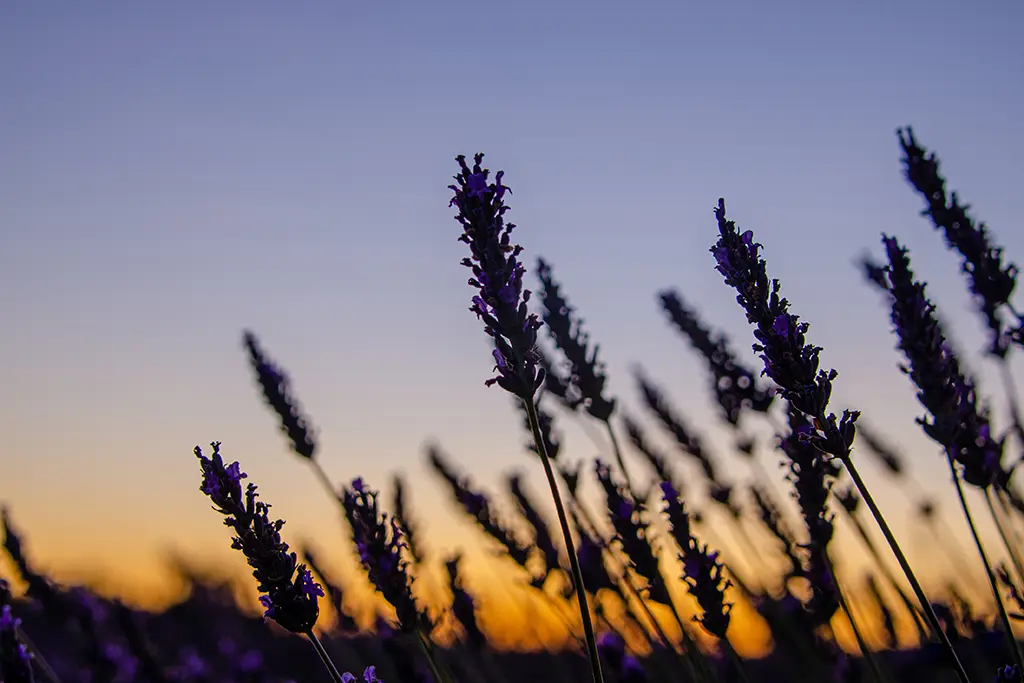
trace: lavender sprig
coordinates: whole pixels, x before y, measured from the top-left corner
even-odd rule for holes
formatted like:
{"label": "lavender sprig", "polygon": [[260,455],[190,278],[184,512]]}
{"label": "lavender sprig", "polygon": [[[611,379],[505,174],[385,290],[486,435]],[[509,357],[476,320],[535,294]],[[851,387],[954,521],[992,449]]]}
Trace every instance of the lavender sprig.
{"label": "lavender sprig", "polygon": [[461,262],[472,270],[473,276],[468,283],[479,290],[470,309],[485,323],[485,332],[493,339],[497,376],[487,381],[488,385],[495,383],[523,400],[535,445],[545,472],[566,547],[585,636],[593,683],[603,683],[595,632],[567,515],[560,495],[549,455],[546,451],[536,407],[535,394],[544,382],[544,370],[538,366],[539,360],[535,350],[540,320],[528,311],[529,291],[522,288],[522,279],[525,269],[518,260],[523,248],[511,243],[510,234],[515,225],[504,223],[503,215],[509,209],[502,201],[508,188],[502,184],[503,172],[497,172],[494,183],[488,184],[488,171],[480,166],[484,154],[476,154],[472,170],[468,167],[463,156],[456,157],[462,171],[455,177],[457,184],[449,187],[456,193],[449,204],[459,208],[457,219],[464,229],[460,240],[469,245],[472,255]]}
{"label": "lavender sprig", "polygon": [[509,491],[515,499],[521,514],[533,530],[533,543],[538,550],[544,563],[544,572],[534,580],[533,584],[539,588],[543,585],[543,581],[553,572],[561,569],[559,552],[555,546],[545,521],[522,488],[521,475],[514,473],[507,477],[507,483]]}
{"label": "lavender sprig", "polygon": [[526,271],[519,259],[523,247],[512,244],[510,235],[516,224],[504,222],[504,215],[510,208],[504,204],[504,194],[512,192],[502,182],[504,171],[497,172],[493,183],[488,183],[489,170],[480,167],[484,154],[476,154],[471,169],[462,154],[456,157],[462,171],[454,177],[457,183],[448,187],[455,193],[448,205],[458,208],[456,219],[465,229],[459,240],[469,245],[471,256],[461,262],[474,274],[467,282],[477,290],[470,309],[485,325],[485,332],[493,339],[496,376],[486,382],[489,387],[496,383],[507,391],[530,402],[543,382],[543,371],[539,371],[537,357],[534,351],[541,322],[536,315],[528,312],[529,290],[523,290],[523,276]]}
{"label": "lavender sprig", "polygon": [[243,495],[241,480],[247,477],[237,461],[226,466],[220,453],[220,442],[212,442],[212,456],[207,458],[198,445],[193,452],[200,461],[203,477],[200,489],[213,502],[213,509],[226,517],[225,522],[236,534],[232,541],[232,548],[240,550],[246,558],[258,583],[261,604],[266,608],[263,618],[272,619],[287,630],[307,637],[336,683],[341,683],[342,676],[313,631],[319,615],[318,598],[324,596],[323,588],[313,580],[311,573],[305,565],[297,563],[297,556],[281,538],[280,531],[285,522],[281,520],[271,521],[268,516],[270,505],[258,500],[257,486],[249,482]]}
{"label": "lavender sprig", "polygon": [[243,341],[249,355],[250,363],[268,405],[280,418],[282,431],[288,438],[295,453],[309,460],[313,460],[316,453],[316,443],[308,420],[292,392],[289,378],[283,370],[267,357],[254,333],[245,331]]}
{"label": "lavender sprig", "polygon": [[729,624],[732,604],[725,601],[725,591],[733,583],[724,577],[724,569],[717,552],[710,552],[707,545],[701,545],[692,532],[689,515],[674,486],[667,481],[660,484],[662,494],[665,505],[664,511],[668,519],[672,536],[682,551],[680,556],[684,570],[683,576],[689,591],[697,600],[703,612],[697,620],[709,633],[725,641]]}
{"label": "lavender sprig", "polygon": [[606,504],[615,534],[614,541],[618,541],[632,568],[647,581],[651,599],[662,604],[672,605],[672,601],[660,571],[659,564],[651,546],[648,528],[643,519],[643,509],[639,504],[613,481],[610,469],[600,461],[596,461],[595,466],[596,474],[605,492]]}
{"label": "lavender sprig", "polygon": [[665,290],[659,294],[659,299],[670,320],[704,358],[707,364],[714,394],[726,420],[733,425],[737,425],[744,409],[765,413],[771,408],[775,393],[770,389],[764,389],[758,386],[753,373],[738,360],[729,345],[728,339],[723,333],[713,334],[702,322],[696,312],[686,305],[677,291]]}
{"label": "lavender sprig", "polygon": [[456,501],[477,523],[484,532],[503,546],[508,556],[529,573],[529,561],[532,554],[530,547],[519,540],[515,535],[496,515],[487,496],[483,493],[473,489],[468,480],[456,472],[439,448],[430,445],[427,450],[428,463],[446,481]]}
{"label": "lavender sprig", "polygon": [[907,252],[896,239],[887,236],[882,239],[889,259],[888,278],[892,295],[892,323],[908,363],[901,368],[918,388],[917,399],[928,411],[929,417],[916,419],[927,435],[950,452],[955,461],[963,468],[963,477],[966,482],[982,488],[1001,483],[1004,474],[1000,464],[1003,444],[993,439],[987,415],[979,410],[973,384],[962,372],[958,360],[948,347],[933,305],[927,298],[924,285],[915,280]]}
{"label": "lavender sprig", "polygon": [[412,565],[417,566],[423,564],[423,550],[418,542],[419,536],[416,528],[413,524],[410,512],[406,504],[406,491],[405,478],[399,474],[395,474],[392,479],[393,493],[393,515],[403,529],[405,542]]}
{"label": "lavender sprig", "polygon": [[309,634],[316,623],[319,614],[318,597],[325,596],[322,587],[313,581],[311,574],[305,565],[298,564],[296,555],[281,538],[280,531],[284,524],[283,520],[270,521],[268,514],[271,505],[258,501],[257,486],[249,483],[243,495],[241,480],[247,477],[236,461],[226,466],[220,452],[220,442],[212,442],[212,457],[207,458],[198,445],[193,451],[201,463],[203,479],[200,489],[213,502],[215,510],[226,517],[225,522],[236,534],[232,541],[232,548],[242,551],[253,571],[261,596],[260,601],[266,609],[264,618],[272,619],[291,632],[299,634]]}
{"label": "lavender sprig", "polygon": [[794,489],[794,494],[808,533],[808,541],[801,546],[805,554],[805,561],[801,575],[807,579],[812,591],[812,597],[806,607],[814,625],[827,624],[840,606],[838,588],[835,584],[829,554],[829,546],[834,534],[833,516],[828,508],[828,499],[832,489],[835,472],[819,454],[809,438],[812,428],[802,413],[790,407],[789,414],[790,434],[781,440],[781,447],[788,457],[790,470],[789,477]]}
{"label": "lavender sprig", "polygon": [[961,268],[968,278],[979,309],[985,317],[991,334],[989,352],[998,357],[1004,357],[1009,349],[1008,345],[1011,335],[1019,339],[1024,326],[1024,320],[1015,315],[1019,326],[1016,330],[1005,329],[1000,310],[1007,307],[1013,312],[1010,301],[1019,272],[1016,264],[1003,264],[1003,249],[993,244],[989,230],[984,223],[976,223],[967,213],[969,206],[961,205],[955,191],[947,195],[945,178],[940,174],[938,159],[918,144],[912,129],[908,128],[897,132],[904,155],[902,159],[906,178],[926,201],[927,207],[921,212],[930,218],[935,227],[943,232],[948,246],[961,254]]}
{"label": "lavender sprig", "polygon": [[353,531],[353,540],[361,562],[375,588],[395,609],[400,631],[407,633],[416,633],[429,622],[416,603],[411,590],[413,578],[408,571],[408,563],[403,556],[403,551],[407,548],[404,529],[398,519],[380,511],[377,492],[368,488],[359,477],[343,490],[344,506]]}
{"label": "lavender sprig", "polygon": [[764,373],[778,385],[782,396],[790,405],[809,419],[809,428],[803,435],[823,457],[834,457],[840,459],[860,492],[916,594],[933,630],[943,641],[943,650],[962,683],[969,683],[969,678],[943,631],[928,599],[887,523],[850,456],[859,412],[844,410],[842,418],[827,412],[833,381],[839,374],[833,369],[828,371],[819,368],[820,347],[808,344],[805,337],[809,325],[790,312],[788,300],[780,296],[780,282],[768,280],[765,261],[759,255],[762,246],[755,242],[751,230],[740,234],[734,221],[727,220],[724,199],[720,199],[715,211],[720,237],[711,250],[717,264],[716,268],[737,294],[737,301],[745,311],[749,323],[754,326],[757,342],[753,347],[765,363]]}

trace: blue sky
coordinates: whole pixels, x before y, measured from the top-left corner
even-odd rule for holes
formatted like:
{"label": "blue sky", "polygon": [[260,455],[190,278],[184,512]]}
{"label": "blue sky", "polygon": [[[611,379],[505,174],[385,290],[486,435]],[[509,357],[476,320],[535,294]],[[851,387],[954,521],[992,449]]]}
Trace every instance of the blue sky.
{"label": "blue sky", "polygon": [[[924,145],[938,150],[950,181],[1018,262],[1024,259],[1024,238],[1018,228],[1024,53],[1017,36],[1024,12],[1018,2],[840,3],[271,3],[7,3],[0,11],[0,311],[4,312],[0,492],[47,566],[122,566],[126,557],[148,567],[169,544],[232,561],[224,531],[200,496],[193,445],[220,439],[228,456],[239,459],[296,535],[336,535],[331,509],[308,472],[289,454],[255,391],[241,348],[242,328],[252,328],[286,367],[321,434],[323,464],[339,481],[358,475],[385,488],[390,471],[407,471],[440,548],[474,540],[451,512],[422,464],[422,444],[435,438],[483,485],[494,486],[509,467],[523,467],[539,496],[543,479],[522,452],[518,417],[500,390],[484,388],[491,361],[481,326],[467,310],[470,295],[448,189],[456,154],[485,151],[490,168],[503,169],[528,267],[543,254],[603,349],[613,392],[637,406],[627,368],[640,361],[694,421],[725,445],[707,398],[703,366],[665,324],[654,293],[675,285],[746,354],[752,339],[737,305],[713,268],[714,204],[726,196],[730,215],[764,242],[770,269],[839,373],[835,405],[856,407],[911,453],[924,485],[950,494],[939,458],[912,421],[921,412],[903,375],[879,297],[862,284],[850,261],[887,231],[902,237],[961,345],[973,351],[984,343],[954,257],[919,213],[922,203],[901,178],[895,128],[913,123]],[[592,457],[595,447],[576,426],[565,426],[568,457]],[[867,462],[866,471],[897,518],[906,504]],[[972,361],[986,391],[1000,396],[991,363]]]}

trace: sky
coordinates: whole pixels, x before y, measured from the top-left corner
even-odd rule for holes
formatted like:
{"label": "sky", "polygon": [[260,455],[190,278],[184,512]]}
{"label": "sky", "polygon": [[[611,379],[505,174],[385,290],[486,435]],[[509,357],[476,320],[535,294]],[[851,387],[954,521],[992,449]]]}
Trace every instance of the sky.
{"label": "sky", "polygon": [[[507,471],[521,469],[539,501],[546,493],[540,467],[524,453],[519,415],[501,389],[483,387],[493,364],[481,325],[468,310],[471,294],[449,197],[455,155],[486,152],[486,166],[505,170],[516,234],[531,272],[539,255],[548,261],[607,362],[610,390],[632,414],[641,414],[629,369],[639,362],[720,449],[729,443],[709,400],[703,364],[663,319],[655,294],[674,286],[756,367],[749,328],[707,251],[717,236],[712,209],[725,196],[731,217],[763,243],[769,267],[838,376],[834,407],[853,407],[908,454],[915,477],[944,501],[954,541],[969,546],[942,459],[913,422],[921,412],[899,363],[885,308],[851,263],[865,249],[879,255],[882,231],[902,239],[1001,421],[1002,391],[995,365],[977,355],[985,341],[956,260],[920,213],[923,203],[902,178],[895,129],[911,123],[924,146],[937,150],[951,184],[1018,263],[1024,258],[1024,233],[1015,227],[1021,170],[1024,54],[1018,35],[1024,8],[1015,2],[718,3],[344,3],[340,2],[4,3],[0,14],[0,307],[0,494],[38,564],[58,577],[101,579],[115,593],[158,595],[167,581],[163,560],[174,551],[240,574],[245,563],[229,549],[228,532],[201,495],[194,446],[218,439],[284,519],[288,539],[309,540],[340,564],[347,556],[336,512],[307,465],[291,454],[256,390],[240,341],[249,328],[284,367],[319,434],[322,467],[339,483],[358,476],[388,494],[393,472],[407,475],[428,546],[436,552],[485,547],[423,463],[424,444],[437,443],[481,486],[497,492]],[[921,534],[907,519],[907,498],[864,455],[863,472],[925,573],[940,577]],[[566,459],[609,456],[577,423],[562,419]],[[855,565],[863,552],[843,529],[839,555]],[[739,458],[725,453],[726,477],[750,480]],[[1013,371],[1024,385],[1019,353]]]}

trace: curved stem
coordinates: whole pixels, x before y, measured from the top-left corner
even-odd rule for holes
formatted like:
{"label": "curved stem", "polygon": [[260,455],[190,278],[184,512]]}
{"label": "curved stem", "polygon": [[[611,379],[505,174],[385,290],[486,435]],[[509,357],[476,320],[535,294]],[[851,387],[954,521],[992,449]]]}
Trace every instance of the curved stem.
{"label": "curved stem", "polygon": [[978,552],[983,562],[985,570],[1005,634],[1010,644],[1015,663],[1024,671],[1024,657],[1013,633],[1010,621],[1002,601],[997,581],[977,530],[966,500],[960,476],[956,469],[952,454],[947,450],[946,455],[963,513],[967,521]]}
{"label": "curved stem", "polygon": [[853,462],[852,458],[846,457],[843,462],[862,498],[868,507],[902,569],[917,598],[933,632],[942,644],[951,664],[955,670],[960,683],[970,683],[970,679],[940,623],[922,587],[885,519]]}
{"label": "curved stem", "polygon": [[312,630],[305,633],[331,676],[332,680],[336,683],[343,683],[342,675],[334,664],[322,643]]}
{"label": "curved stem", "polygon": [[561,499],[551,463],[540,427],[536,408],[533,399],[524,399],[526,409],[536,448],[541,460],[554,502],[561,530],[564,538],[584,630],[592,676],[595,683],[604,683],[595,634],[580,566],[564,506]]}

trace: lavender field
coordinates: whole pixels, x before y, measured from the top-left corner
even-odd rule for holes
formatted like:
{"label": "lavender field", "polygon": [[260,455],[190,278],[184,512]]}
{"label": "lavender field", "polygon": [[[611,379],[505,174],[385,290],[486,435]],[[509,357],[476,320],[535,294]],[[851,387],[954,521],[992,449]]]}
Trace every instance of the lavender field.
{"label": "lavender field", "polygon": [[0,683],[1024,683],[1024,302],[1018,289],[1024,246],[1020,220],[1024,54],[1019,47],[1024,4],[915,0],[859,3],[602,1],[434,2],[15,2],[0,7]]}
{"label": "lavender field", "polygon": [[[3,681],[410,681],[772,681],[1021,681],[1024,662],[1012,621],[1024,618],[1024,573],[1018,541],[1024,508],[1013,474],[1024,456],[1024,429],[1009,360],[1024,348],[1024,319],[1012,301],[1018,269],[947,183],[937,160],[908,129],[898,132],[905,176],[936,233],[960,259],[963,279],[988,330],[988,347],[966,359],[948,342],[946,326],[898,235],[883,235],[879,255],[860,260],[865,287],[876,290],[922,412],[918,423],[949,470],[949,490],[924,490],[906,459],[853,410],[833,410],[830,396],[843,371],[822,365],[811,325],[791,309],[782,283],[770,277],[771,248],[756,239],[756,216],[739,226],[720,199],[708,221],[707,271],[733,290],[750,326],[757,365],[748,365],[734,350],[752,340],[728,339],[688,296],[671,287],[656,294],[667,323],[706,367],[705,391],[745,465],[739,472],[702,439],[702,430],[680,413],[654,371],[634,367],[635,387],[649,418],[672,444],[663,450],[606,388],[606,367],[552,265],[541,257],[528,269],[516,240],[529,241],[529,225],[513,234],[505,174],[486,169],[483,156],[458,157],[450,203],[467,250],[469,308],[486,334],[495,367],[480,391],[507,392],[521,420],[526,459],[546,476],[549,496],[534,499],[514,472],[499,496],[475,488],[465,469],[436,445],[427,447],[427,461],[456,508],[475,523],[497,562],[516,567],[528,600],[566,626],[561,647],[514,653],[493,646],[476,613],[485,596],[471,594],[460,577],[461,557],[424,552],[413,483],[397,475],[390,501],[360,477],[337,483],[320,465],[317,439],[286,372],[249,331],[243,348],[259,394],[277,421],[296,465],[310,466],[344,522],[345,538],[378,596],[375,623],[364,627],[346,609],[345,588],[310,548],[293,547],[283,523],[225,443],[196,446],[196,483],[212,507],[209,523],[229,526],[232,548],[246,558],[261,598],[262,617],[248,610],[224,582],[180,566],[188,597],[159,613],[147,612],[50,579],[33,563],[30,540],[17,532],[17,510],[4,510],[4,547],[15,571],[0,592],[0,669]],[[943,588],[922,585],[858,468],[871,459],[905,492],[916,511],[916,528],[945,550],[951,576],[977,562],[983,565],[992,599],[980,605],[967,600],[955,580]],[[872,568],[864,576],[840,578],[830,548],[839,525],[854,529]],[[733,609],[768,629],[771,647],[761,656],[741,656],[733,645]],[[560,423],[579,420],[591,428],[598,457],[569,462],[561,454]],[[956,507],[973,533],[972,553],[955,545],[936,511],[946,505]],[[985,362],[1001,367],[1002,386],[982,395],[966,367]],[[761,421],[776,434],[768,441],[752,438],[748,426]],[[577,493],[587,479],[599,483],[598,505]],[[443,567],[446,586],[416,581],[433,568]],[[1006,402],[1007,425],[991,421],[990,405]],[[993,521],[999,537],[983,539],[974,520]],[[690,502],[696,488],[707,494],[700,506]],[[685,462],[701,476],[680,476]]]}

